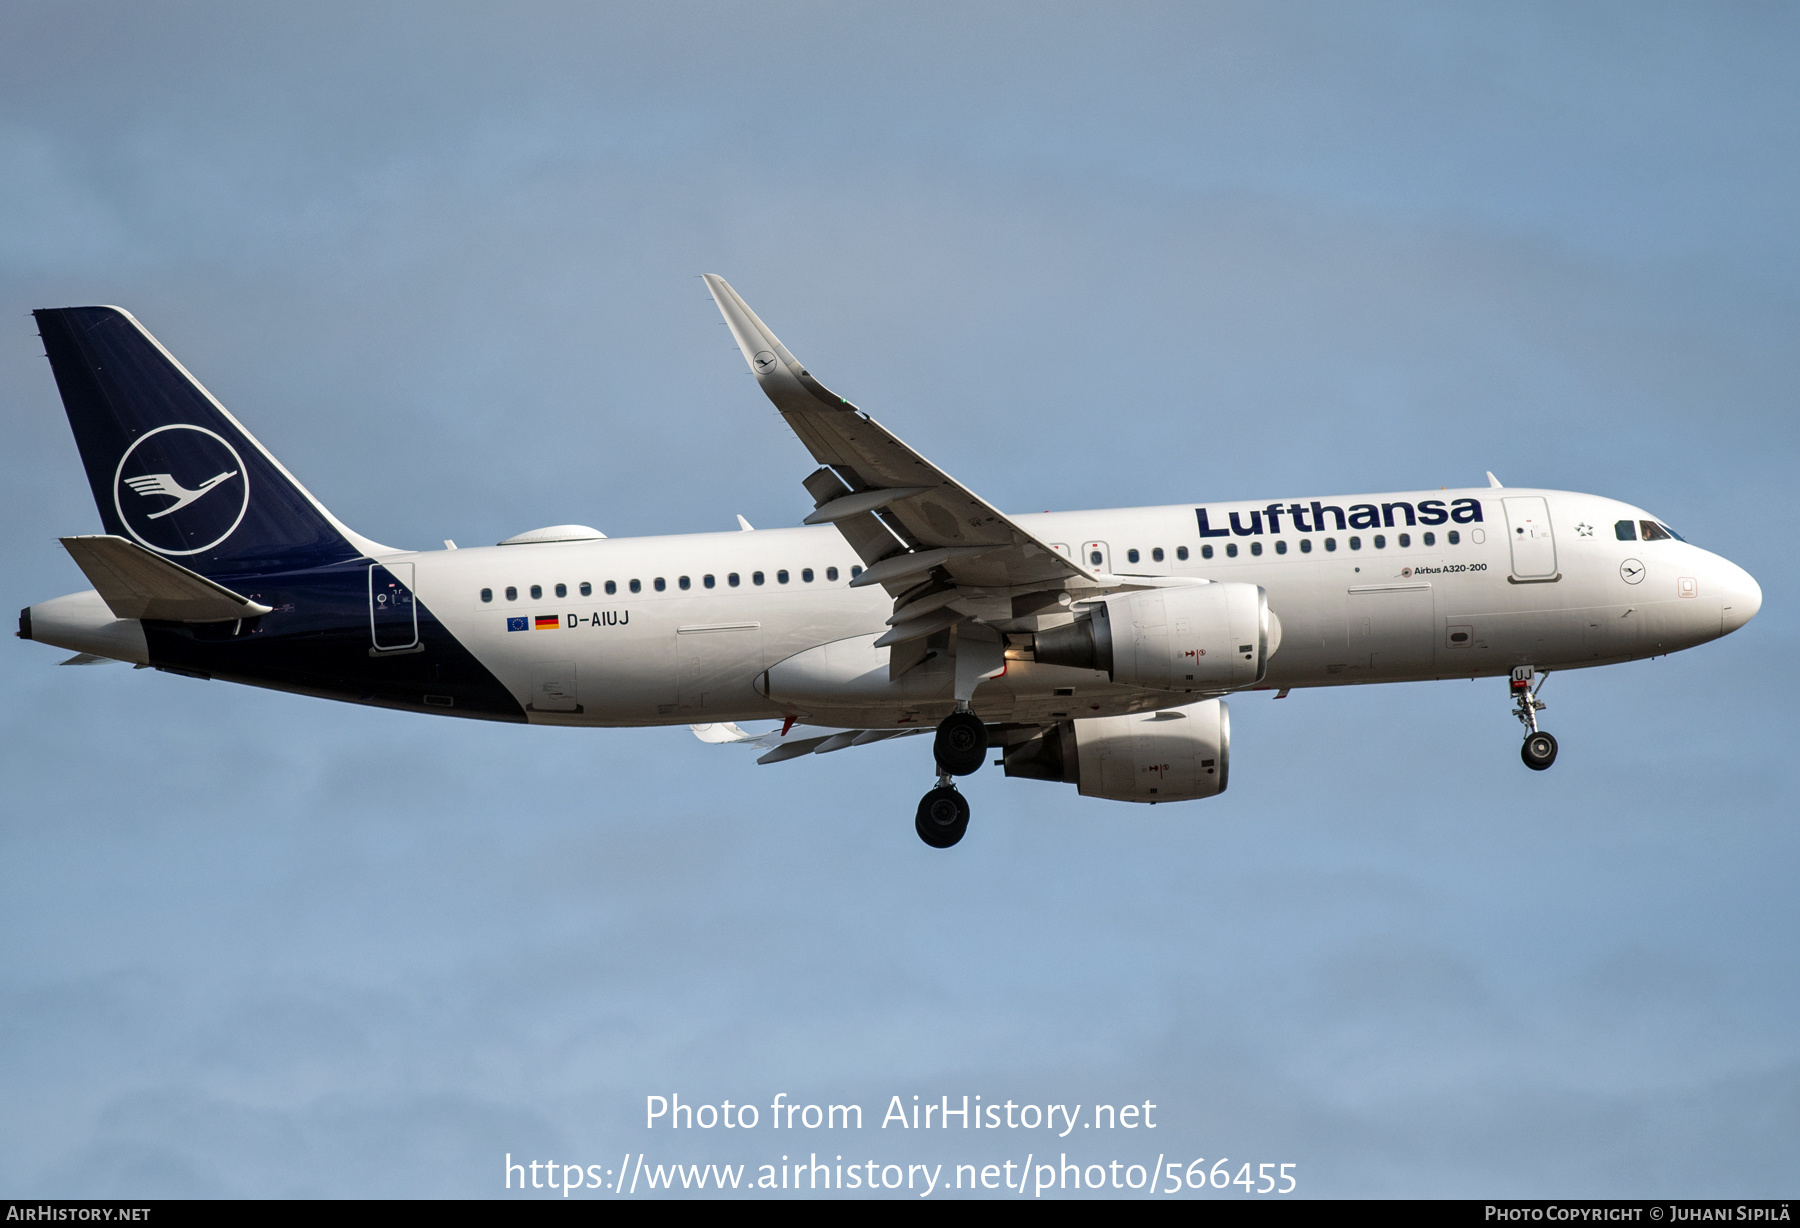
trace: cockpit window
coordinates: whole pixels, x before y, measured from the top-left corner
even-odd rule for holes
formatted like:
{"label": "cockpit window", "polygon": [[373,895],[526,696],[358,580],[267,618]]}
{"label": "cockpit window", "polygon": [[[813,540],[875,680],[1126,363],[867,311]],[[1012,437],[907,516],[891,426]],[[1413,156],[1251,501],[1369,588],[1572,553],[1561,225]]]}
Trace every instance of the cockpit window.
{"label": "cockpit window", "polygon": [[1615,535],[1618,540],[1627,542],[1637,540],[1636,527],[1632,520],[1627,519],[1616,522],[1615,527]]}
{"label": "cockpit window", "polygon": [[1650,520],[1643,520],[1639,522],[1643,541],[1670,540],[1674,535],[1658,523]]}
{"label": "cockpit window", "polygon": [[1659,527],[1676,540],[1686,542],[1685,538],[1677,532],[1665,524],[1658,522]]}

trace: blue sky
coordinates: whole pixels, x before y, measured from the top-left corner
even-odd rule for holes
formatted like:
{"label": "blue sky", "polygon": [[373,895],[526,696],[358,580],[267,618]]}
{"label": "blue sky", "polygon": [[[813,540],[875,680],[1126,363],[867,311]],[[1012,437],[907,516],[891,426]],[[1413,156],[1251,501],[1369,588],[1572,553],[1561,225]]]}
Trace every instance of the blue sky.
{"label": "blue sky", "polygon": [[[1554,678],[1545,693],[1563,755],[1551,773],[1524,772],[1501,681],[1319,691],[1235,700],[1232,790],[1216,801],[1142,810],[980,772],[971,835],[948,857],[923,848],[908,821],[930,772],[917,739],[766,768],[682,731],[523,730],[360,709],[118,667],[57,669],[55,651],[14,641],[0,656],[0,1190],[9,1195],[493,1195],[505,1153],[607,1164],[626,1151],[760,1164],[775,1140],[645,1134],[643,1097],[886,1101],[892,1094],[1070,1102],[1155,1100],[1168,1155],[1293,1162],[1313,1195],[1781,1195],[1800,1144],[1792,582],[1785,549],[1796,447],[1800,19],[1786,6],[1468,6],[312,5],[300,10],[0,3],[0,488],[12,608],[86,586],[54,538],[98,526],[29,309],[101,301],[128,307],[346,522],[393,545],[484,542],[570,520],[620,535],[797,523],[810,462],[757,392],[696,275],[721,272],[820,376],[999,506],[1022,511],[1505,482],[1592,491],[1638,502],[1758,576],[1766,605],[1743,632],[1673,658]],[[840,1148],[948,1164],[1024,1153],[1019,1137],[924,1139],[871,1129]]]}

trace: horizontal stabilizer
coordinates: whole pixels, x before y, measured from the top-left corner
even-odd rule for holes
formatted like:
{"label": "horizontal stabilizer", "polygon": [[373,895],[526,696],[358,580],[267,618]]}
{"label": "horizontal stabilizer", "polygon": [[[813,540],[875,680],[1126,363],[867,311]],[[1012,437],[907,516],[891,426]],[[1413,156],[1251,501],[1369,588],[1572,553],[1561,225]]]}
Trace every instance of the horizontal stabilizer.
{"label": "horizontal stabilizer", "polygon": [[123,619],[148,619],[185,622],[219,622],[259,616],[271,612],[271,607],[259,604],[122,537],[98,535],[70,537],[59,539],[116,617]]}
{"label": "horizontal stabilizer", "polygon": [[689,727],[696,737],[703,742],[710,744],[726,744],[751,740],[755,736],[746,732],[733,723],[694,724]]}

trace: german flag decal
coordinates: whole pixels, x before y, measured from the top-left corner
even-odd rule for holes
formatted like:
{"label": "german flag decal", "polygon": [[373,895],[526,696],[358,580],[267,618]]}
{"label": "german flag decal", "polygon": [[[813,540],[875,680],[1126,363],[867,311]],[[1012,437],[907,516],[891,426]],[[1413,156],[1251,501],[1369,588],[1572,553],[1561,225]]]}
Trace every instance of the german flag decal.
{"label": "german flag decal", "polygon": [[534,630],[544,630],[557,629],[560,624],[560,617],[556,615],[540,615],[534,617]]}

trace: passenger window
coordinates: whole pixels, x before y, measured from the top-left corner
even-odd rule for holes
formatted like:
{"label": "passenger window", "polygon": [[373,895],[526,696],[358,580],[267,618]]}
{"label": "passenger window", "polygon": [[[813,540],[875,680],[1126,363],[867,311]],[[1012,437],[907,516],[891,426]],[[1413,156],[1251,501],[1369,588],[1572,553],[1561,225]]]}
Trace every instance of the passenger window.
{"label": "passenger window", "polygon": [[493,592],[491,588],[483,588],[480,592],[480,600],[484,603],[490,603],[493,599]]}
{"label": "passenger window", "polygon": [[1136,548],[1132,548],[1127,551],[1127,558],[1130,563],[1135,564],[1140,561],[1140,553]]}
{"label": "passenger window", "polygon": [[711,574],[703,575],[703,586],[707,589],[713,589],[716,584],[715,577]]}
{"label": "passenger window", "polygon": [[590,582],[583,581],[579,587],[579,594],[584,597],[592,595],[592,586]]}
{"label": "passenger window", "polygon": [[851,569],[851,575],[852,579],[859,577],[862,573],[864,569],[859,565],[853,565]]}
{"label": "passenger window", "polygon": [[1096,550],[1090,552],[1090,561],[1093,566],[1099,566],[1103,560],[1102,552]]}
{"label": "passenger window", "polygon": [[1210,559],[1214,557],[1214,549],[1212,545],[1208,544],[1203,544],[1201,548],[1202,557],[1205,559]]}
{"label": "passenger window", "polygon": [[1226,550],[1227,557],[1237,557],[1239,551],[1236,543],[1227,543]]}
{"label": "passenger window", "polygon": [[1189,558],[1189,552],[1187,546],[1181,546],[1177,548],[1176,556],[1178,560],[1185,561]]}
{"label": "passenger window", "polygon": [[757,571],[752,574],[752,581],[753,585],[762,586],[765,582],[765,574],[761,571]]}
{"label": "passenger window", "polygon": [[516,601],[518,594],[516,587],[508,586],[505,590],[505,597],[508,602]]}
{"label": "passenger window", "polygon": [[740,577],[738,573],[728,573],[727,582],[730,587],[738,587],[740,584]]}
{"label": "passenger window", "polygon": [[559,583],[555,585],[554,591],[557,598],[567,598],[567,587],[565,583]]}
{"label": "passenger window", "polygon": [[1300,549],[1301,553],[1310,553],[1312,550],[1312,542],[1310,538],[1303,538],[1300,542]]}
{"label": "passenger window", "polygon": [[810,567],[802,570],[801,575],[802,581],[806,583],[811,583],[814,579],[814,572]]}
{"label": "passenger window", "polygon": [[1156,562],[1163,562],[1165,557],[1163,548],[1158,547],[1152,549],[1152,560]]}
{"label": "passenger window", "polygon": [[609,580],[604,583],[604,590],[607,595],[615,595],[617,590],[617,586],[615,581]]}
{"label": "passenger window", "polygon": [[1362,544],[1359,536],[1351,536],[1348,540],[1348,544],[1351,550],[1360,550]]}
{"label": "passenger window", "polygon": [[1325,539],[1324,545],[1327,552],[1333,552],[1337,549],[1337,545],[1335,539],[1329,537]]}
{"label": "passenger window", "polygon": [[835,566],[826,568],[826,579],[829,581],[836,581],[839,577],[839,571]]}
{"label": "passenger window", "polygon": [[653,582],[653,586],[656,592],[662,592],[666,590],[666,580],[662,577],[656,577]]}
{"label": "passenger window", "polygon": [[691,587],[691,581],[689,577],[684,575],[678,578],[678,586],[681,591],[688,591]]}
{"label": "passenger window", "polygon": [[1423,545],[1430,547],[1435,545],[1435,533],[1428,531],[1422,535],[1422,541]]}
{"label": "passenger window", "polygon": [[1456,530],[1451,530],[1447,532],[1446,539],[1449,545],[1454,545],[1459,544],[1460,540],[1460,533]]}
{"label": "passenger window", "polygon": [[1381,549],[1386,547],[1386,539],[1384,535],[1376,535],[1373,539],[1374,548]]}
{"label": "passenger window", "polygon": [[1278,540],[1275,544],[1275,550],[1278,555],[1284,555],[1288,552],[1288,547],[1285,540]]}
{"label": "passenger window", "polygon": [[542,600],[542,586],[533,584],[530,588],[530,597],[534,600]]}
{"label": "passenger window", "polygon": [[1400,533],[1397,540],[1399,548],[1409,548],[1411,544],[1410,534]]}
{"label": "passenger window", "polygon": [[638,579],[631,579],[628,586],[631,593],[636,594],[642,591],[641,581]]}
{"label": "passenger window", "polygon": [[788,571],[784,569],[777,570],[777,582],[786,585],[789,581],[789,575]]}
{"label": "passenger window", "polygon": [[1253,541],[1250,546],[1251,556],[1261,556],[1263,553],[1263,543],[1259,541]]}
{"label": "passenger window", "polygon": [[1643,541],[1666,540],[1672,538],[1671,534],[1656,522],[1648,520],[1640,521],[1641,537]]}

